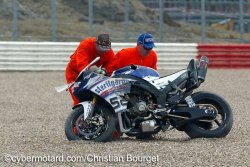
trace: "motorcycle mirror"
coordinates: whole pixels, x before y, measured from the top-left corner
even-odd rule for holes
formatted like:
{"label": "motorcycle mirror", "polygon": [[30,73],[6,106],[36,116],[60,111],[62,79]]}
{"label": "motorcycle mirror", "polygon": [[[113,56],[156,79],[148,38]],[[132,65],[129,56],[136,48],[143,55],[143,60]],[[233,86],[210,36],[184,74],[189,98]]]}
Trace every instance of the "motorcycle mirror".
{"label": "motorcycle mirror", "polygon": [[69,89],[73,84],[73,81],[72,83],[59,86],[55,87],[56,91],[60,93],[61,92]]}

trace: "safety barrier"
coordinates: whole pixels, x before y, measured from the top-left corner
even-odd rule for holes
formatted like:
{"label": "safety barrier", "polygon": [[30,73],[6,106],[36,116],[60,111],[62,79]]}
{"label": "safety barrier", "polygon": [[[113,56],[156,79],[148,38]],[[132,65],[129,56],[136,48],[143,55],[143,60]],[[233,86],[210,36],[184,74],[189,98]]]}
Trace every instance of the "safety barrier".
{"label": "safety barrier", "polygon": [[250,68],[250,44],[199,44],[198,47],[198,54],[197,58],[199,58],[203,55],[207,56],[209,59],[209,68]]}
{"label": "safety barrier", "polygon": [[[55,70],[65,70],[66,65],[69,60],[70,55],[74,52],[79,43],[73,42],[66,42],[68,43],[60,42],[0,42],[0,70],[9,71],[32,71]],[[179,69],[186,68],[189,60],[196,57],[198,52],[197,49],[197,44],[189,43],[184,44],[174,43],[156,43],[157,48],[156,46],[155,50],[158,56],[158,69]],[[136,43],[112,43],[112,47],[115,53],[123,48],[134,47]]]}

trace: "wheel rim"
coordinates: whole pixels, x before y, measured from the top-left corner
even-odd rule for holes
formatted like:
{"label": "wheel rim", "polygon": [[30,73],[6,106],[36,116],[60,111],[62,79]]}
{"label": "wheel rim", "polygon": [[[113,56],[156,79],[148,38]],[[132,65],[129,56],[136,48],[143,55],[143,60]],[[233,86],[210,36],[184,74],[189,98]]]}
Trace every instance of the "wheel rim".
{"label": "wheel rim", "polygon": [[[84,113],[82,113],[75,117],[73,125],[73,132],[81,138],[87,140],[91,140],[99,137],[107,130],[108,126],[106,119],[101,109],[99,111],[95,109],[92,117],[85,120],[84,119]],[[103,124],[99,124],[102,120]]]}
{"label": "wheel rim", "polygon": [[216,117],[213,121],[209,120],[206,122],[205,120],[196,122],[195,124],[200,128],[204,129],[205,130],[215,130],[222,126],[223,125],[225,120],[226,120],[226,114],[220,104],[217,102],[209,99],[204,101],[196,102],[197,106],[201,109],[205,109],[214,110],[212,111],[216,112]]}

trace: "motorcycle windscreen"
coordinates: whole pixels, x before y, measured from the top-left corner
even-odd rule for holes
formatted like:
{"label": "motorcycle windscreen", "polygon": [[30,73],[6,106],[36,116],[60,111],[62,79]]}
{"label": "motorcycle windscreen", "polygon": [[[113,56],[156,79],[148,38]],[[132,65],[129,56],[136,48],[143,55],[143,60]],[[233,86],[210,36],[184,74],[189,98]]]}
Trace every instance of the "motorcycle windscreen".
{"label": "motorcycle windscreen", "polygon": [[81,97],[84,91],[90,87],[97,82],[105,79],[105,77],[99,77],[101,76],[93,72],[87,71],[88,72],[84,73],[80,81],[79,79],[79,82],[76,82],[72,87],[72,91],[75,96],[77,99],[81,99]]}

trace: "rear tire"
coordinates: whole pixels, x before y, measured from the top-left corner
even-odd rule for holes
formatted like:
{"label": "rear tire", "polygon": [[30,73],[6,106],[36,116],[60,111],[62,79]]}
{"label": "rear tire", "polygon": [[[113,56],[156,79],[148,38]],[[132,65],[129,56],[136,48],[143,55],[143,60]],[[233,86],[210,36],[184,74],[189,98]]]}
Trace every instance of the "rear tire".
{"label": "rear tire", "polygon": [[66,121],[65,126],[65,132],[66,136],[69,141],[74,140],[91,140],[101,142],[105,142],[110,141],[114,139],[113,132],[116,130],[115,125],[115,119],[113,113],[100,105],[96,104],[93,113],[94,115],[96,112],[101,113],[104,120],[105,128],[106,129],[102,131],[100,135],[92,139],[90,138],[85,138],[87,137],[83,135],[78,132],[76,132],[76,120],[84,114],[84,108],[81,106],[76,108],[71,112]]}
{"label": "rear tire", "polygon": [[[221,97],[215,94],[207,92],[198,92],[194,94],[193,93],[192,97],[194,101],[197,105],[201,104],[205,104],[214,106],[218,112],[217,115],[216,120],[214,121],[218,127],[214,129],[212,129],[212,123],[200,122],[198,121],[195,123],[188,124],[184,129],[185,132],[189,137],[194,138],[203,138],[201,137],[208,138],[218,138],[225,137],[230,131],[232,127],[233,123],[233,116],[232,111],[228,103]],[[219,122],[218,117],[221,116],[221,122]]]}

